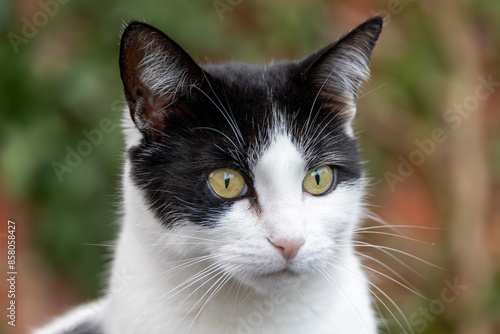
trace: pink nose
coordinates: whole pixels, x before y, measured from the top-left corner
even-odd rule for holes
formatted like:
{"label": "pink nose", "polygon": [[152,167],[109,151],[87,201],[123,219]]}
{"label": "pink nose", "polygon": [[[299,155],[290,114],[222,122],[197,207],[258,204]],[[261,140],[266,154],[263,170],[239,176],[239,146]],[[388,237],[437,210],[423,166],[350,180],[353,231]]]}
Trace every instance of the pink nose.
{"label": "pink nose", "polygon": [[270,242],[281,252],[283,257],[287,260],[289,260],[293,259],[296,255],[299,249],[305,244],[305,240],[303,238],[295,239],[287,239],[281,238],[279,239],[269,239]]}

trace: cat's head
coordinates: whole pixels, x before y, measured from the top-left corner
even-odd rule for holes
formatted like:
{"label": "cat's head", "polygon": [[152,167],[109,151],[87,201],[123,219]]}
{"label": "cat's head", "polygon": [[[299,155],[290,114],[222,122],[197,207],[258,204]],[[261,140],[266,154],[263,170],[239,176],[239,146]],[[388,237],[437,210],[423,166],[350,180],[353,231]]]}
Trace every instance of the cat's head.
{"label": "cat's head", "polygon": [[221,275],[228,274],[244,284],[262,292],[283,287],[328,265],[334,256],[342,256],[342,249],[360,219],[362,212],[363,181],[361,165],[351,123],[356,111],[355,98],[361,84],[367,78],[370,55],[382,27],[382,18],[376,17],[367,21],[336,42],[299,61],[283,61],[264,66],[249,65],[233,62],[216,65],[198,65],[181,47],[160,31],[144,23],[133,22],[125,30],[121,40],[120,68],[131,119],[135,124],[135,136],[129,135],[127,155],[131,184],[140,198],[132,199],[143,206],[144,217],[136,217],[142,229],[138,234],[142,242],[157,246],[160,251],[156,259],[163,266],[161,252],[187,259],[201,257]]}

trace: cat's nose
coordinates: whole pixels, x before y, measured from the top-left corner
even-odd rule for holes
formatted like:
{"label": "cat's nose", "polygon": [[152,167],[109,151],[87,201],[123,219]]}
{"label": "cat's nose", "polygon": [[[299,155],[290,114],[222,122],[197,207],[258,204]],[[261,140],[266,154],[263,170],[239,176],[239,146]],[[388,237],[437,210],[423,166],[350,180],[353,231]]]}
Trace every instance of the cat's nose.
{"label": "cat's nose", "polygon": [[279,238],[275,239],[268,239],[281,253],[283,257],[287,260],[293,259],[296,255],[299,249],[305,244],[305,240],[302,238],[294,239]]}

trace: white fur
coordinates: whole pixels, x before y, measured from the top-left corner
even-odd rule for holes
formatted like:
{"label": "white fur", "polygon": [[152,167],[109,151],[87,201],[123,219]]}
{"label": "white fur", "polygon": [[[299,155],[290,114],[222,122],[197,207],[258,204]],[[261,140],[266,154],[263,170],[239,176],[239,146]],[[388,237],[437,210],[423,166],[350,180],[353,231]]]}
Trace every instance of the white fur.
{"label": "white fur", "polygon": [[[332,54],[322,66],[323,68],[318,73],[318,83],[322,85],[326,85],[331,89],[335,90],[342,89],[339,93],[349,94],[347,96],[353,98],[358,91],[361,84],[368,79],[370,74],[369,67],[369,57],[366,50],[370,49],[367,43],[369,39],[358,38],[354,41],[345,43]],[[374,35],[367,32],[371,37],[373,40]]]}
{"label": "white fur", "polygon": [[338,93],[337,99],[343,100],[346,105],[345,111],[343,109],[343,114],[348,116],[348,120],[345,124],[345,131],[349,136],[354,137],[352,132],[351,123],[355,116],[356,110],[355,98],[360,90],[360,86],[369,79],[370,75],[369,64],[369,53],[366,51],[371,49],[367,42],[375,37],[375,32],[365,31],[371,38],[357,38],[353,41],[346,42],[326,59],[326,61],[321,65],[316,77],[317,83],[322,87],[327,87],[329,91]]}
{"label": "white fur", "polygon": [[102,317],[105,303],[107,302],[103,299],[98,301],[80,306],[72,310],[66,314],[62,317],[58,318],[43,328],[34,331],[34,334],[43,334],[66,333],[71,333],[72,330],[84,321],[96,322],[97,323],[102,322]]}
{"label": "white fur", "polygon": [[143,46],[144,57],[138,65],[138,69],[140,73],[140,81],[154,94],[160,96],[174,96],[178,90],[183,88],[185,85],[187,71],[180,66],[178,62],[179,60],[172,56],[162,48],[158,47],[158,43],[157,38],[161,38],[163,37],[150,38],[144,35],[143,40],[151,40]]}
{"label": "white fur", "polygon": [[[328,195],[316,197],[303,192],[301,186],[305,174],[304,153],[294,146],[286,131],[275,132],[271,145],[253,166],[254,180],[261,210],[255,210],[247,199],[238,200],[214,228],[200,227],[186,221],[186,225],[168,229],[157,220],[147,207],[142,193],[130,180],[130,164],[126,162],[124,174],[124,202],[125,214],[112,269],[110,288],[97,313],[87,306],[85,316],[92,318],[92,312],[99,314],[106,334],[227,333],[376,333],[376,326],[365,277],[349,243],[351,230],[357,225],[360,218],[362,190],[361,184],[341,184]],[[274,236],[289,238],[305,238],[305,244],[288,264],[268,239]],[[125,124],[128,148],[138,143],[140,135],[128,119]],[[61,333],[62,324],[48,327],[36,334]],[[74,321],[74,317],[65,317],[60,323]],[[204,257],[204,261],[193,263],[197,257]]]}

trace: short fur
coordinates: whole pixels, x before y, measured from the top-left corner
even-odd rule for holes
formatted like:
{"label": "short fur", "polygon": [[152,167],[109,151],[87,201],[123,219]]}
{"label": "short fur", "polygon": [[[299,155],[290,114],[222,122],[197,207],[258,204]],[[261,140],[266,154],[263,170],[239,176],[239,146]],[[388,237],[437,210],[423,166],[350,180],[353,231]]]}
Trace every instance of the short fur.
{"label": "short fur", "polygon": [[[355,113],[355,97],[362,82],[367,78],[370,55],[382,27],[382,18],[376,17],[367,21],[335,43],[300,61],[284,61],[265,66],[248,65],[235,62],[216,65],[198,66],[182,48],[160,31],[144,23],[133,22],[124,31],[121,44],[120,65],[130,116],[125,117],[124,125],[127,141],[127,150],[123,187],[125,213],[116,249],[108,292],[99,302],[83,306],[35,334],[83,333],[123,334],[134,333],[376,333],[377,326],[369,294],[368,283],[352,248],[351,239],[363,216],[364,181],[356,141],[352,134],[351,121]],[[213,194],[207,182],[209,173],[219,168],[230,168],[242,173],[249,190],[239,198],[228,200]],[[304,192],[302,181],[309,171],[321,165],[330,165],[338,177],[332,190],[320,197]],[[294,257],[286,260],[274,240],[305,240]]]}

